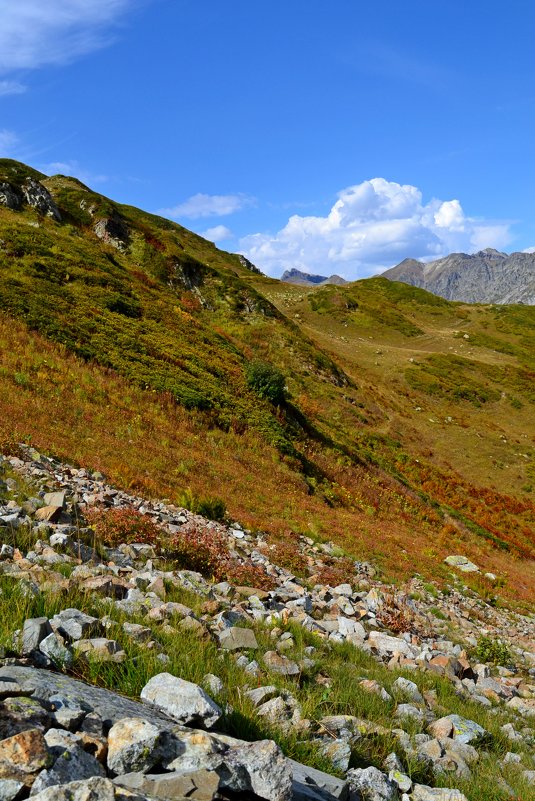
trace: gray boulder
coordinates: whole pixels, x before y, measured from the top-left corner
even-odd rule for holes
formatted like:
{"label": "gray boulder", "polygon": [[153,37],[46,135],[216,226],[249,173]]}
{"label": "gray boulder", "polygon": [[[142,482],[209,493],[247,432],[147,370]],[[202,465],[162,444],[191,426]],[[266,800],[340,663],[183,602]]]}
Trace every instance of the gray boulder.
{"label": "gray boulder", "polygon": [[140,696],[143,702],[158,709],[176,721],[185,725],[198,725],[204,728],[210,728],[214,726],[222,715],[222,711],[203,689],[197,685],[179,678],[168,673],[162,673],[152,677],[142,690]]}
{"label": "gray boulder", "polygon": [[490,735],[485,729],[475,722],[455,714],[452,714],[447,716],[453,725],[453,738],[461,743],[475,743],[487,740]]}
{"label": "gray boulder", "polygon": [[219,635],[219,640],[220,644],[225,650],[257,649],[258,645],[254,632],[250,629],[238,627],[230,627],[222,631]]}
{"label": "gray boulder", "polygon": [[411,801],[468,801],[465,795],[458,790],[446,788],[433,788],[423,785],[415,784],[411,796]]}
{"label": "gray boulder", "polygon": [[75,641],[100,633],[102,629],[102,624],[97,618],[90,616],[79,610],[74,608],[68,608],[55,615],[50,621],[52,628],[57,631],[63,636]]}
{"label": "gray boulder", "polygon": [[398,785],[375,767],[369,767],[365,769],[353,769],[347,772],[347,778],[349,785],[349,795],[350,801],[398,801],[399,797]]}
{"label": "gray boulder", "polygon": [[160,758],[160,747],[162,731],[159,727],[139,718],[127,718],[114,723],[108,735],[108,748],[107,761],[108,769],[117,774],[128,773],[134,771],[147,771],[157,764]]}
{"label": "gray boulder", "polygon": [[50,623],[46,617],[27,619],[24,623],[22,635],[21,651],[23,655],[29,654],[33,651],[39,648],[40,643],[51,633]]}
{"label": "gray boulder", "polygon": [[31,795],[35,795],[48,788],[94,777],[105,777],[104,767],[90,754],[77,745],[72,743],[56,760],[52,768],[43,770],[39,775],[32,786]]}
{"label": "gray boulder", "polygon": [[236,792],[253,793],[268,801],[289,801],[292,797],[292,772],[291,767],[279,747],[271,740],[262,740],[256,742],[246,743],[230,748],[225,756],[224,767],[221,772],[221,786]]}
{"label": "gray boulder", "polygon": [[78,781],[70,782],[60,787],[54,786],[41,791],[33,796],[34,801],[115,801],[115,797],[114,785],[110,780],[105,778],[96,777],[83,781]]}
{"label": "gray boulder", "polygon": [[[23,783],[19,781],[10,779],[0,779],[0,801],[15,801],[15,799],[19,798],[24,787]],[[0,203],[1,199],[1,192],[0,195]]]}
{"label": "gray boulder", "polygon": [[152,799],[180,801],[182,799],[192,798],[198,801],[212,801],[219,787],[219,777],[217,773],[204,770],[200,770],[185,774],[175,772],[160,774],[145,774],[137,772],[120,775],[113,780],[116,785],[132,791],[139,791]]}

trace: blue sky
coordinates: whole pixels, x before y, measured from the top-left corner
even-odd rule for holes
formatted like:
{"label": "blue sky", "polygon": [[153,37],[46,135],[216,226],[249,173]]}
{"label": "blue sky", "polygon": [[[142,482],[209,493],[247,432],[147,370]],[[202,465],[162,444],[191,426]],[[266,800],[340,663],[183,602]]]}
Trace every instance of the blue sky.
{"label": "blue sky", "polygon": [[216,241],[224,249],[246,253],[262,270],[278,276],[286,266],[355,279],[392,266],[405,257],[430,259],[454,250],[472,251],[489,246],[510,251],[535,247],[535,70],[533,64],[535,5],[529,0],[430,3],[425,0],[376,0],[373,4],[349,0],[59,0],[0,0],[0,155],[20,159],[48,173],[72,173],[104,195],[168,216]]}

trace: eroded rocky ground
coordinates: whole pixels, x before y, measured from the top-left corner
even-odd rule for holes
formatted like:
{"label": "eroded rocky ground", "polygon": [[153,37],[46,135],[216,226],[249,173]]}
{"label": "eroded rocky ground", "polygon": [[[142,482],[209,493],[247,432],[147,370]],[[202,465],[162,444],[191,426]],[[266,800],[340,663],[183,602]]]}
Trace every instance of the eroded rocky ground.
{"label": "eroded rocky ground", "polygon": [[[226,799],[392,801],[532,799],[535,785],[535,618],[494,606],[462,585],[463,560],[452,560],[452,583],[443,591],[418,579],[402,589],[381,583],[372,564],[349,562],[332,544],[301,537],[298,543],[300,575],[277,565],[267,536],[207,520],[166,502],[149,502],[108,486],[102,476],[79,470],[22,447],[17,456],[2,459],[0,519],[0,800],[35,799]],[[170,541],[179,534],[217,538],[235,565],[255,566],[259,587],[212,580],[176,564],[171,553],[153,543],[124,541],[106,548],[87,524],[90,509],[130,508],[154,522]]]}

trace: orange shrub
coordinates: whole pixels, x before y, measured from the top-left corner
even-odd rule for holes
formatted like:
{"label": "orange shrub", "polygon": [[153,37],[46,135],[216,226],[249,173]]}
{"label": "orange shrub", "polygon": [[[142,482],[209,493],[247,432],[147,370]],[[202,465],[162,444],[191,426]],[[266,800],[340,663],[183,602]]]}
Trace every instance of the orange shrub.
{"label": "orange shrub", "polygon": [[161,542],[163,531],[151,518],[130,507],[112,508],[94,507],[85,511],[85,518],[100,540],[109,547],[116,547],[122,543],[129,543],[140,542],[158,546]]}

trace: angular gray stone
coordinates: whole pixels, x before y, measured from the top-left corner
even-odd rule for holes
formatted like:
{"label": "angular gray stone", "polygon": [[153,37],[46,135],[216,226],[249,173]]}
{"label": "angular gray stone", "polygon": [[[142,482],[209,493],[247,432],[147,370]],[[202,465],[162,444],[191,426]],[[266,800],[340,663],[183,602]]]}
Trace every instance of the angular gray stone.
{"label": "angular gray stone", "polygon": [[60,508],[64,508],[66,495],[65,491],[58,491],[45,494],[44,500],[45,505],[50,506],[54,506]]}
{"label": "angular gray stone", "polygon": [[211,801],[218,789],[220,781],[218,774],[212,771],[200,770],[187,773],[180,773],[174,772],[162,774],[153,774],[131,773],[118,776],[113,780],[116,785],[146,794],[155,799],[179,801],[184,798],[190,798],[196,801]]}
{"label": "angular gray stone", "polygon": [[348,770],[350,762],[352,749],[349,741],[346,738],[333,740],[328,739],[320,747],[321,754],[328,759],[335,769],[343,773]]}
{"label": "angular gray stone", "polygon": [[[158,710],[105,689],[79,681],[66,675],[32,667],[13,665],[0,666],[0,682],[7,680],[16,681],[27,695],[33,694],[31,699],[23,699],[27,708],[27,700],[31,700],[35,707],[31,712],[32,725],[26,725],[25,729],[38,724],[47,728],[51,723],[48,713],[38,702],[48,702],[52,696],[61,696],[91,713],[84,721],[82,729],[91,716],[99,726],[108,728],[120,719],[127,717],[139,717],[170,731],[176,728],[176,722]],[[0,716],[0,733],[4,719]],[[7,699],[14,702],[18,699]]]}
{"label": "angular gray stone", "polygon": [[67,697],[58,694],[50,697],[49,702],[52,708],[52,716],[58,725],[66,729],[75,730],[79,726],[86,714],[85,710],[76,702]]}
{"label": "angular gray stone", "polygon": [[107,761],[108,769],[117,774],[140,771],[144,772],[149,770],[157,764],[161,756],[159,747],[161,742],[162,731],[159,727],[139,718],[125,718],[114,724],[108,735],[108,748]]}
{"label": "angular gray stone", "polygon": [[206,674],[203,678],[202,683],[207,692],[211,695],[217,695],[221,694],[224,690],[224,685],[221,679],[217,676],[213,674]]}
{"label": "angular gray stone", "polygon": [[348,785],[346,781],[309,766],[304,765],[288,758],[293,780],[293,797],[294,801],[330,801],[345,801],[348,797]]}
{"label": "angular gray stone", "polygon": [[165,751],[162,758],[162,765],[167,770],[183,773],[200,770],[216,770],[221,766],[224,753],[228,750],[229,744],[202,730],[190,730],[180,731],[174,730],[172,738],[167,739]]}
{"label": "angular gray stone", "polygon": [[280,692],[276,686],[272,685],[267,685],[248,690],[244,693],[246,697],[250,699],[254,706],[257,707],[277,696]]}
{"label": "angular gray stone", "polygon": [[514,697],[506,703],[507,708],[515,709],[520,714],[524,717],[535,717],[535,698],[526,698]]}
{"label": "angular gray stone", "polygon": [[238,627],[231,627],[222,631],[219,635],[219,640],[221,647],[227,650],[258,649],[258,644],[254,632],[250,629]]}
{"label": "angular gray stone", "polygon": [[278,746],[272,740],[262,740],[257,742],[243,743],[229,749],[224,758],[224,768],[220,770],[221,788],[227,788],[235,792],[254,793],[267,801],[289,801],[292,797],[292,772],[291,767]]}
{"label": "angular gray stone", "polygon": [[282,675],[290,676],[297,675],[301,672],[297,663],[280,654],[275,651],[269,651],[264,654],[263,660],[266,666],[271,670]]}
{"label": "angular gray stone", "polygon": [[32,786],[31,795],[35,795],[48,788],[94,777],[104,777],[105,773],[103,766],[90,754],[77,745],[72,745],[56,759],[52,768],[43,770],[39,775]]}
{"label": "angular gray stone", "polygon": [[14,697],[5,699],[1,707],[0,722],[0,740],[10,737],[20,732],[36,728],[44,731],[52,724],[52,720],[48,712],[43,706],[38,699],[31,697]]}
{"label": "angular gray stone", "polygon": [[465,795],[460,791],[456,789],[442,788],[433,788],[423,785],[415,784],[411,796],[411,801],[468,801]]}
{"label": "angular gray stone", "polygon": [[99,637],[100,638],[82,639],[75,641],[73,645],[76,655],[83,655],[86,659],[102,662],[106,661],[123,662],[126,655],[121,649],[117,641]]}
{"label": "angular gray stone", "polygon": [[0,205],[3,205],[11,209],[16,210],[20,209],[21,203],[21,198],[17,191],[13,186],[6,182],[0,182]]}
{"label": "angular gray stone", "polygon": [[68,608],[55,615],[50,621],[52,628],[58,631],[63,636],[73,640],[79,640],[83,638],[87,638],[93,634],[99,634],[102,629],[102,623],[96,618],[88,615],[77,609],[72,608]]}
{"label": "angular gray stone", "polygon": [[39,618],[27,619],[24,623],[22,632],[21,647],[22,654],[26,655],[39,648],[40,643],[50,634],[52,630],[49,621],[45,616]]}
{"label": "angular gray stone", "polygon": [[185,725],[192,724],[208,728],[213,727],[222,715],[222,711],[219,707],[206,693],[202,688],[197,685],[167,673],[162,673],[152,677],[142,690],[140,696],[143,702],[160,710],[176,721]]}
{"label": "angular gray stone", "polygon": [[21,792],[25,785],[21,782],[9,779],[0,779],[0,801],[14,801],[20,796]]}
{"label": "angular gray stone", "polygon": [[54,665],[61,668],[71,666],[73,659],[72,652],[67,648],[63,639],[59,634],[52,632],[40,642],[39,650],[49,658]]}
{"label": "angular gray stone", "polygon": [[25,200],[28,205],[35,208],[41,213],[54,219],[60,222],[61,218],[60,213],[48,190],[38,181],[28,176],[21,188]]}
{"label": "angular gray stone", "polygon": [[349,785],[349,795],[350,801],[362,801],[363,798],[367,801],[398,801],[399,797],[398,785],[375,767],[369,767],[365,769],[351,769],[347,774],[347,778]]}
{"label": "angular gray stone", "polygon": [[50,787],[33,796],[34,801],[115,801],[115,792],[113,783],[107,778],[94,777],[87,780],[70,782],[60,787],[56,786]]}
{"label": "angular gray stone", "polygon": [[489,734],[485,729],[475,722],[455,714],[447,715],[447,717],[453,725],[453,738],[462,743],[480,742],[489,738]]}
{"label": "angular gray stone", "polygon": [[398,693],[416,703],[424,703],[424,699],[417,686],[414,682],[402,677],[399,677],[393,682],[392,689],[398,692]]}
{"label": "angular gray stone", "polygon": [[394,714],[396,718],[409,718],[417,721],[421,723],[425,720],[425,716],[423,712],[412,704],[403,703],[398,705]]}
{"label": "angular gray stone", "polygon": [[445,558],[444,561],[447,564],[451,566],[456,567],[462,572],[479,572],[479,567],[470,561],[467,557],[458,555],[452,555]]}
{"label": "angular gray stone", "polygon": [[391,656],[396,653],[409,657],[414,655],[413,650],[409,644],[403,639],[391,636],[378,631],[370,631],[368,641],[370,647],[378,652],[380,656]]}
{"label": "angular gray stone", "polygon": [[0,701],[5,698],[23,696],[29,694],[23,690],[17,682],[7,680],[5,681],[0,681]]}

